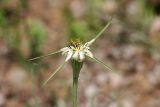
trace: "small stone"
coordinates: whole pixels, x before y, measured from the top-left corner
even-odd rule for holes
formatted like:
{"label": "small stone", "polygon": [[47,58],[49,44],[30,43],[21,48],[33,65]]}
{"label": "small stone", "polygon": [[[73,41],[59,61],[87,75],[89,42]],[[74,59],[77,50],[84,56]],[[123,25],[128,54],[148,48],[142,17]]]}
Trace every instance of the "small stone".
{"label": "small stone", "polygon": [[0,93],[0,106],[3,106],[4,102],[5,104],[6,99],[3,93]]}
{"label": "small stone", "polygon": [[115,88],[121,85],[122,85],[123,81],[123,77],[121,75],[114,73],[109,73],[110,83],[111,84],[113,88]]}
{"label": "small stone", "polygon": [[103,6],[104,11],[105,11],[110,14],[113,14],[117,12],[117,8],[118,8],[117,4],[115,0],[106,0],[106,1]]}
{"label": "small stone", "polygon": [[151,26],[150,33],[151,39],[154,44],[156,44],[160,42],[160,17],[156,17],[153,22]]}
{"label": "small stone", "polygon": [[28,86],[28,83],[31,82],[26,70],[20,66],[19,66],[15,64],[13,64],[10,69],[6,75],[6,76],[5,80],[10,83],[14,86],[19,89],[21,89]]}
{"label": "small stone", "polygon": [[76,1],[72,1],[71,4],[71,6],[70,7],[74,17],[77,18],[79,18],[83,16],[85,11],[85,9],[84,5],[82,1],[74,0]]}
{"label": "small stone", "polygon": [[91,98],[96,94],[97,90],[97,86],[95,84],[91,84],[87,86],[89,87],[86,88],[85,94],[87,98]]}

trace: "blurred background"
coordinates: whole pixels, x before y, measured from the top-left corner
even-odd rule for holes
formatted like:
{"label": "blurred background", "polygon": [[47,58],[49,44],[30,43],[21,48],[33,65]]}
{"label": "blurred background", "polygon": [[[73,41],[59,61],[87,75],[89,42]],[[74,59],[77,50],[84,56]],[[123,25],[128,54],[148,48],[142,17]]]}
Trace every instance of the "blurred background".
{"label": "blurred background", "polygon": [[57,55],[33,61],[28,61],[28,59],[55,51],[67,45],[71,38],[79,38],[85,42],[86,41],[91,39],[107,24],[110,17],[113,16],[113,21],[111,25],[96,42],[92,47],[94,55],[114,69],[115,72],[109,72],[100,65],[93,62],[87,59],[80,74],[79,82],[78,97],[79,101],[78,106],[81,107],[160,107],[160,27],[160,0],[0,0],[0,107],[72,107],[71,98],[72,74],[72,70],[69,62],[46,86],[41,87],[42,84],[61,63],[63,59],[62,55]]}

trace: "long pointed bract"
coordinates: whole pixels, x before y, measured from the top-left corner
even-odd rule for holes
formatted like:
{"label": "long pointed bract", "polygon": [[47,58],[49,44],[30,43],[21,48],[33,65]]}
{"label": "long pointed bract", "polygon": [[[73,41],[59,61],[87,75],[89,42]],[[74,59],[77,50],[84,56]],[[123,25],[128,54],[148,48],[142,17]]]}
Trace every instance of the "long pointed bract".
{"label": "long pointed bract", "polygon": [[97,34],[95,38],[94,38],[88,42],[87,41],[88,45],[88,46],[92,45],[92,43],[96,41],[102,34],[109,26],[110,25],[112,21],[112,16],[109,21],[105,27]]}
{"label": "long pointed bract", "polygon": [[53,72],[51,76],[44,82],[42,86],[46,85],[46,84],[58,71],[64,66],[66,62],[65,61],[55,70],[57,71]]}
{"label": "long pointed bract", "polygon": [[112,16],[109,21],[105,27],[96,35],[95,40],[100,36],[101,36],[104,31],[108,28],[112,21]]}
{"label": "long pointed bract", "polygon": [[106,65],[106,64],[95,57],[88,57],[90,58],[97,62],[98,63],[102,65],[108,70],[113,71],[110,67]]}
{"label": "long pointed bract", "polygon": [[46,55],[44,55],[37,57],[29,59],[30,61],[42,58],[56,54],[62,52],[60,49],[59,51],[53,52]]}

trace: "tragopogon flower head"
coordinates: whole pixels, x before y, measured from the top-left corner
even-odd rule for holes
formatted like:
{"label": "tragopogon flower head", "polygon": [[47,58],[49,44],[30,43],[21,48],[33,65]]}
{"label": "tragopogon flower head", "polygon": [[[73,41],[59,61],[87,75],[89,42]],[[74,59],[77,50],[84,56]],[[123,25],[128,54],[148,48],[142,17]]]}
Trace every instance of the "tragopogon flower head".
{"label": "tragopogon flower head", "polygon": [[96,37],[91,40],[90,41],[83,44],[79,39],[72,41],[71,41],[70,45],[59,50],[60,51],[53,52],[49,54],[37,57],[30,59],[31,60],[39,59],[40,58],[53,55],[58,53],[62,53],[62,55],[66,56],[65,60],[64,61],[51,76],[45,81],[44,85],[60,70],[65,64],[65,63],[71,59],[75,60],[79,62],[83,62],[84,61],[86,57],[88,57],[92,59],[98,63],[102,65],[109,70],[112,70],[109,67],[95,57],[93,55],[91,51],[90,50],[90,46],[96,41],[98,37],[102,35],[102,34],[108,27],[111,23],[111,19],[108,24],[96,35]]}
{"label": "tragopogon flower head", "polygon": [[70,45],[66,47],[61,49],[63,55],[66,55],[66,57],[65,61],[69,61],[67,60],[72,59],[79,61],[80,62],[84,61],[85,57],[88,56],[92,58],[93,56],[92,52],[90,51],[90,47],[86,44],[88,43],[82,44],[82,42],[78,39],[74,41],[71,41]]}

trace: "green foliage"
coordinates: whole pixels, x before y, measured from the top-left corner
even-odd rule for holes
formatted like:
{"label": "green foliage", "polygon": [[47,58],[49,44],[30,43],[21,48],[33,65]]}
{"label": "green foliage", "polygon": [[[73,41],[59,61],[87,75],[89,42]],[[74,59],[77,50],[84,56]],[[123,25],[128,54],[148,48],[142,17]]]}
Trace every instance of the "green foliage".
{"label": "green foliage", "polygon": [[83,40],[88,33],[88,28],[85,22],[77,22],[79,21],[75,22],[77,21],[73,22],[70,26],[70,34],[71,32],[70,38],[75,39],[79,38]]}
{"label": "green foliage", "polygon": [[64,13],[66,25],[68,27],[66,27],[68,31],[68,34],[66,35],[70,35],[68,37],[69,41],[71,39],[75,39],[80,38],[78,39],[84,40],[89,33],[89,29],[86,22],[84,21],[79,21],[75,19],[74,18],[69,8],[70,7],[67,7],[64,9]]}
{"label": "green foliage", "polygon": [[139,1],[139,5],[140,11],[139,9],[140,13],[140,18],[142,19],[139,19],[139,20],[143,26],[144,28],[148,30],[149,27],[147,26],[150,26],[151,21],[152,22],[154,15],[153,7],[149,6],[146,1],[147,0],[139,0],[138,3]]}
{"label": "green foliage", "polygon": [[23,9],[27,8],[28,6],[28,0],[20,0],[20,5],[22,8]]}
{"label": "green foliage", "polygon": [[87,7],[86,11],[85,18],[88,24],[94,32],[95,30],[100,29],[101,29],[101,21],[98,17],[97,15],[98,15],[100,8],[102,5],[102,1],[104,0],[86,0]]}
{"label": "green foliage", "polygon": [[26,32],[28,35],[30,39],[29,44],[30,44],[31,56],[32,57],[34,57],[40,54],[41,50],[40,50],[44,41],[46,36],[46,32],[43,24],[39,21],[32,19],[28,21],[28,27],[26,31]]}
{"label": "green foliage", "polygon": [[15,28],[11,28],[13,27],[9,28],[8,29],[4,31],[3,36],[4,37],[6,42],[11,49],[15,50],[19,50],[20,42],[20,36],[18,30]]}
{"label": "green foliage", "polygon": [[0,0],[0,3],[6,3],[10,1],[11,0]]}
{"label": "green foliage", "polygon": [[6,42],[10,48],[17,50],[18,50],[19,42],[20,44],[19,32],[16,25],[17,25],[19,19],[17,15],[19,13],[15,14],[16,13],[9,9],[8,9],[0,9],[0,29],[1,33],[0,31],[0,36],[3,37]]}
{"label": "green foliage", "polygon": [[[1,8],[0,11],[0,36],[6,43],[11,52],[13,51],[13,57],[21,64],[28,67],[28,66],[32,67],[32,64],[26,62],[24,54],[21,51],[22,45],[21,47],[22,42],[21,40],[22,38],[22,34],[23,36],[27,36],[29,37],[25,37],[28,39],[29,45],[28,47],[30,48],[31,57],[39,55],[41,52],[41,47],[45,39],[46,33],[44,25],[41,22],[31,18],[32,19],[28,21],[23,19],[23,24],[22,22],[21,15],[20,15],[22,11],[21,12],[21,8],[18,7],[13,9],[7,8]],[[28,35],[23,35],[24,31],[27,31],[24,33]],[[22,27],[19,25],[23,25],[24,28],[20,28]],[[27,27],[27,29],[23,29],[25,28],[26,25]],[[35,68],[34,65],[33,67]],[[36,68],[37,70],[37,67]]]}
{"label": "green foliage", "polygon": [[102,24],[103,25],[101,20],[97,17],[97,13],[100,8],[102,4],[102,1],[104,0],[88,0],[86,1],[85,2],[86,6],[87,6],[86,10],[84,14],[84,18],[82,19],[75,19],[77,18],[73,17],[73,14],[70,9],[70,8],[66,6],[65,10],[64,8],[64,13],[66,25],[68,27],[66,27],[68,31],[69,39],[81,38],[79,39],[84,40],[89,37],[88,36],[92,35],[91,33],[92,31],[95,35],[101,28],[103,28]]}
{"label": "green foliage", "polygon": [[2,9],[0,9],[0,25],[1,27],[5,25],[6,25],[7,21],[4,14],[4,10]]}

